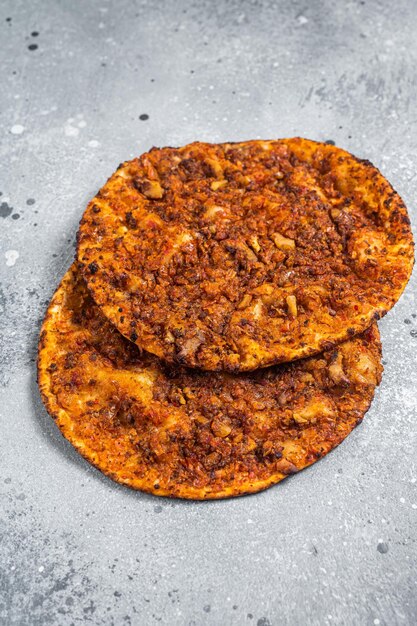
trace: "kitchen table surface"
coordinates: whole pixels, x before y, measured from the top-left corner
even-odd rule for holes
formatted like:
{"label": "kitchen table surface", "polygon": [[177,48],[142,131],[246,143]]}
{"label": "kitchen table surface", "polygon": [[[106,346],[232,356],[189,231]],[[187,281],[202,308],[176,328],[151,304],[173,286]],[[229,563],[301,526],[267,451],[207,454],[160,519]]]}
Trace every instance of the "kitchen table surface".
{"label": "kitchen table surface", "polygon": [[120,163],[154,146],[179,145],[195,140],[216,141],[299,136],[331,141],[378,166],[402,196],[416,225],[417,177],[417,6],[413,0],[286,1],[238,0],[211,1],[3,0],[0,5],[0,64],[1,86],[0,129],[0,386],[0,620],[1,624],[232,625],[376,625],[415,624],[417,619],[417,312],[415,275],[395,308],[379,323],[383,345],[384,377],[362,425],[338,448],[309,469],[258,495],[216,502],[190,502],[165,499],[128,490],[105,477],[83,460],[63,438],[41,403],[36,382],[36,355],[40,324],[51,295],[73,258],[77,226],[85,205]]}

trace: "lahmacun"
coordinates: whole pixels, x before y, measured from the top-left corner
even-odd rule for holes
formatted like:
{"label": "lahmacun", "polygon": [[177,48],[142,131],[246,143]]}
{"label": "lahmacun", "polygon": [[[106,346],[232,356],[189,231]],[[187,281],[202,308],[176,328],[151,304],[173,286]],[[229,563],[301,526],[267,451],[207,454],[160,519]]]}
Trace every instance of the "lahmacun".
{"label": "lahmacun", "polygon": [[44,403],[63,434],[87,460],[113,479],[130,487],[159,495],[196,499],[211,499],[235,496],[262,490],[320,459],[341,442],[362,419],[369,406],[381,376],[381,348],[376,323],[361,335],[317,356],[251,373],[235,374],[206,372],[171,366],[126,340],[105,317],[89,295],[75,263],[63,279],[49,306],[41,332],[38,362],[39,385]]}
{"label": "lahmacun", "polygon": [[87,207],[79,228],[78,259],[90,292],[104,313],[127,338],[167,361],[210,370],[246,371],[315,354],[363,331],[392,307],[408,282],[414,260],[412,235],[406,207],[397,193],[374,166],[334,146],[298,138],[269,141],[217,144],[196,143],[180,148],[154,149],[138,158],[122,164]]}

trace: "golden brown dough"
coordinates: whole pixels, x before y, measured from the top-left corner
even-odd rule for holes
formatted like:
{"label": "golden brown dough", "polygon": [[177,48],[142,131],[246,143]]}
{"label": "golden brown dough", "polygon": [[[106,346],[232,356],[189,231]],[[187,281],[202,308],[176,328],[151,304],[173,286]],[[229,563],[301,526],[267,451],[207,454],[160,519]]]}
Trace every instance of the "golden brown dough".
{"label": "golden brown dough", "polygon": [[363,331],[392,307],[407,284],[413,264],[413,240],[406,208],[398,195],[371,162],[363,161],[336,147],[299,138],[216,145],[196,143],[180,148],[155,149],[121,166],[87,207],[79,230],[78,259],[91,293],[105,314],[125,336],[143,348],[168,361],[209,370],[243,371],[289,361],[318,352]]}

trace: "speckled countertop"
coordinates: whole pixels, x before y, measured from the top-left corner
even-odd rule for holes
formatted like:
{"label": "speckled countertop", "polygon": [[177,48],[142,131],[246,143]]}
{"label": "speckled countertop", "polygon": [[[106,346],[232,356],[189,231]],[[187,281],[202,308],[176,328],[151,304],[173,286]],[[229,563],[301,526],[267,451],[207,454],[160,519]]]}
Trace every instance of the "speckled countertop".
{"label": "speckled countertop", "polygon": [[214,141],[301,135],[320,140],[329,139],[378,165],[407,202],[415,225],[417,192],[417,6],[413,0],[282,1],[161,1],[3,0],[0,5],[1,60],[0,155],[0,329],[1,333],[0,446],[0,624],[81,624],[254,625],[415,624],[417,619],[417,462],[417,312],[415,275],[397,306],[381,322],[385,375],[364,423],[337,450],[308,470],[261,494],[212,504],[172,501],[135,493],[112,483],[80,458],[60,434],[40,402],[36,384],[35,361],[39,324],[50,296],[73,256],[76,229],[85,204],[120,162],[156,145],[177,145],[199,138]]}

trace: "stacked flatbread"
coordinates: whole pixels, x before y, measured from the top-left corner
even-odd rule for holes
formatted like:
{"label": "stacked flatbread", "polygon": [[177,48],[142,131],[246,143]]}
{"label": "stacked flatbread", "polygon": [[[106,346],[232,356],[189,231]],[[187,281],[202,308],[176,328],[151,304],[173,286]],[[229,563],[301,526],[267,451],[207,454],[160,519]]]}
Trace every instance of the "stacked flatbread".
{"label": "stacked flatbread", "polygon": [[45,405],[66,438],[94,465],[119,483],[160,495],[199,499],[214,499],[259,491],[308,466],[337,446],[363,418],[382,376],[381,347],[376,321],[396,303],[409,279],[414,261],[412,233],[406,207],[397,193],[374,166],[332,145],[299,139],[220,144],[194,143],[181,148],[154,149],[120,166],[88,206],[80,223],[76,260],[63,279],[50,304],[42,327],[38,361],[40,389]]}

